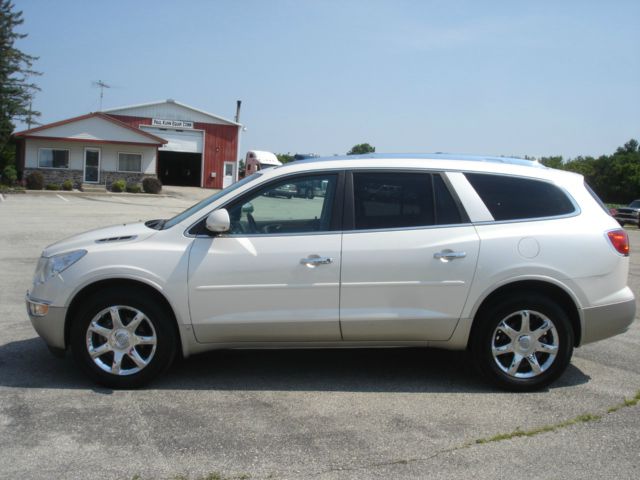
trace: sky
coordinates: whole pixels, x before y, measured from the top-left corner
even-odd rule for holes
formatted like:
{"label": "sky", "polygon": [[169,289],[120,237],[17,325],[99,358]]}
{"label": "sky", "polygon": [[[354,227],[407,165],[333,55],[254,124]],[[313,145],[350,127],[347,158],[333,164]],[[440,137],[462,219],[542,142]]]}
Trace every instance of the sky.
{"label": "sky", "polygon": [[368,142],[382,153],[437,152],[525,156],[574,156],[610,154],[631,138],[640,138],[640,0],[527,1],[295,0],[152,0],[124,1],[14,0],[16,10],[22,10],[25,21],[18,31],[28,34],[16,47],[39,58],[34,67],[41,72],[33,108],[41,112],[40,122],[47,123],[99,110],[99,90],[92,83],[100,79],[113,87],[104,91],[103,109],[170,98],[232,120],[237,99],[243,101],[240,121],[245,127],[240,150],[266,150],[281,153],[345,154],[354,144]]}

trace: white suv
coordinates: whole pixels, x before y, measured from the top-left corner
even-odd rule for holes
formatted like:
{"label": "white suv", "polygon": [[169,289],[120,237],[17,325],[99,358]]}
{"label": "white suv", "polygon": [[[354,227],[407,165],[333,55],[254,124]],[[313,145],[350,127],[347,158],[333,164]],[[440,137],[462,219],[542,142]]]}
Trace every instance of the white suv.
{"label": "white suv", "polygon": [[[477,157],[368,155],[307,160],[259,172],[206,199],[173,218],[105,228],[74,236],[44,249],[26,302],[33,326],[55,353],[70,348],[80,365],[96,381],[111,387],[137,387],[166,370],[175,357],[219,348],[413,346],[469,350],[479,370],[499,387],[521,391],[541,388],[560,376],[570,361],[574,347],[624,332],[634,319],[636,303],[627,285],[629,245],[627,236],[579,175],[546,168],[534,162],[515,159]],[[290,186],[313,191],[308,197],[278,195]]]}

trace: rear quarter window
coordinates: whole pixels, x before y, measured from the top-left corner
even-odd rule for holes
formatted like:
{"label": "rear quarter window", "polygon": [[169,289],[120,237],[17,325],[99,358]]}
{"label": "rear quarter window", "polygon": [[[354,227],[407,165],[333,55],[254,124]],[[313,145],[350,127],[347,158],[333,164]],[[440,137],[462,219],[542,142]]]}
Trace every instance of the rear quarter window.
{"label": "rear quarter window", "polygon": [[501,175],[470,173],[465,173],[466,177],[490,211],[496,221],[551,217],[567,215],[575,212],[575,206],[563,190],[550,183],[539,180]]}

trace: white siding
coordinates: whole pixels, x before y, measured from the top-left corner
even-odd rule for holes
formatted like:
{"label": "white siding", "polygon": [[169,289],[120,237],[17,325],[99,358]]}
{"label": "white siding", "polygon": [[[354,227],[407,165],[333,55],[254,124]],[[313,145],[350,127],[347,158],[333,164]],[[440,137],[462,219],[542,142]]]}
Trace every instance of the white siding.
{"label": "white siding", "polygon": [[139,117],[164,119],[169,120],[182,120],[212,124],[229,125],[236,125],[214,116],[203,113],[176,103],[168,102],[154,104],[137,106],[106,110],[105,113],[117,115],[121,115]]}
{"label": "white siding", "polygon": [[203,131],[199,130],[187,130],[163,129],[155,127],[140,126],[146,132],[164,139],[168,141],[168,143],[160,147],[160,150],[169,151],[181,152],[202,153],[203,149]]}
{"label": "white siding", "polygon": [[91,117],[85,119],[41,130],[30,135],[36,136],[79,139],[82,140],[97,140],[127,142],[136,142],[155,145],[157,142],[150,138],[127,128],[122,127],[114,123],[99,117]]}
{"label": "white siding", "polygon": [[118,159],[118,153],[137,153],[142,154],[142,173],[151,174],[156,174],[156,147],[152,146],[104,144],[40,140],[32,139],[26,139],[25,160],[25,168],[31,169],[38,168],[38,152],[40,148],[48,148],[69,150],[69,169],[74,170],[82,170],[84,159],[84,148],[100,148],[101,152],[101,170],[114,172],[117,171]]}

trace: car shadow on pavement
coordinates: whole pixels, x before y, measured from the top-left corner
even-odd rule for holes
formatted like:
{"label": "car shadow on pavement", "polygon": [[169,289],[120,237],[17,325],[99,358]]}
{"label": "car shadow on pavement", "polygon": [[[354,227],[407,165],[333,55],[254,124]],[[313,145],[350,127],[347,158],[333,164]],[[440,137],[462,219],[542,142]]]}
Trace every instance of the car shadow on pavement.
{"label": "car shadow on pavement", "polygon": [[[476,372],[469,353],[423,348],[394,348],[364,349],[260,350],[222,350],[201,354],[176,362],[169,371],[146,387],[151,390],[290,391],[383,392],[483,393],[498,391],[484,382]],[[39,337],[0,345],[0,386],[28,388],[89,389],[108,394],[110,390],[96,386],[82,373],[69,354],[63,360],[53,357]],[[550,387],[551,389],[587,383],[591,378],[574,365],[570,365],[564,375]]]}

